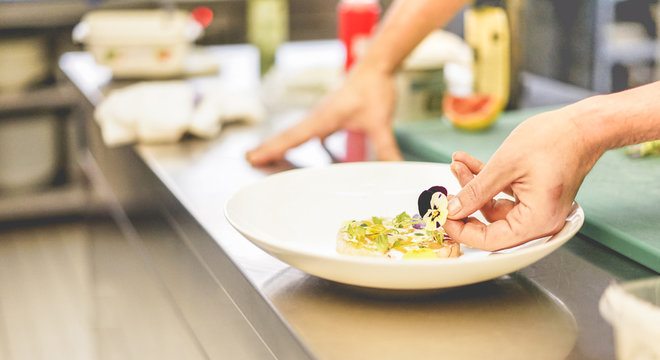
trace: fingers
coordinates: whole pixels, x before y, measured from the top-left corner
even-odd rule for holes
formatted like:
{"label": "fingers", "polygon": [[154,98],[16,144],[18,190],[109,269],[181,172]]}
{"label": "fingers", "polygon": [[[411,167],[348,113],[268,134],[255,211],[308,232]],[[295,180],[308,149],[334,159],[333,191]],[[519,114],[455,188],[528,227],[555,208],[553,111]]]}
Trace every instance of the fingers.
{"label": "fingers", "polygon": [[466,245],[488,251],[495,251],[510,248],[541,237],[555,233],[560,230],[564,223],[566,216],[551,216],[545,208],[533,209],[519,202],[510,210],[504,218],[493,222],[487,225],[474,218],[470,218],[466,220],[447,220],[443,227],[447,233],[453,240]]}
{"label": "fingers", "polygon": [[450,165],[450,169],[455,177],[458,181],[461,186],[462,187],[466,185],[473,180],[476,173],[474,173],[467,167],[465,163],[459,161],[453,160]]}
{"label": "fingers", "polygon": [[[467,182],[459,192],[448,204],[449,213],[448,218],[455,220],[465,218],[491,201],[493,197],[511,184],[510,174],[503,167],[486,165],[479,169],[479,173],[472,179]],[[465,175],[460,175],[463,181],[467,179]],[[461,171],[459,166],[458,170]]]}
{"label": "fingers", "polygon": [[458,151],[452,154],[452,162],[461,162],[475,175],[481,172],[481,171],[486,164],[472,156],[462,151]]}
{"label": "fingers", "polygon": [[[342,115],[319,110],[314,112],[306,119],[262,144],[254,150],[249,151],[246,155],[247,160],[254,166],[260,166],[280,160],[284,157],[286,151],[303,143],[314,137],[325,138],[340,128],[340,119]],[[401,161],[403,158],[397,144],[392,127],[385,121],[373,122],[377,124],[386,123],[382,126],[372,126],[367,133],[371,140],[378,159],[384,161]]]}
{"label": "fingers", "polygon": [[[286,151],[303,143],[316,136],[323,138],[328,136],[337,129],[330,128],[322,129],[312,123],[303,122],[270,139],[265,142],[255,149],[247,152],[246,157],[248,161],[254,166],[259,166],[268,164],[283,159]],[[368,134],[372,141],[378,159],[382,161],[402,161],[403,157],[400,152],[392,129],[388,127],[377,130]]]}
{"label": "fingers", "polygon": [[395,85],[391,75],[363,67],[363,71],[352,71],[343,86],[331,94],[302,122],[251,151],[246,154],[248,161],[253,165],[261,165],[282,159],[286,151],[305,142],[314,137],[323,138],[342,128],[349,130],[365,132],[372,141],[377,157],[381,160],[402,160],[393,132],[390,122],[395,98]]}
{"label": "fingers", "polygon": [[481,249],[487,251],[495,251],[512,247],[524,243],[526,239],[518,238],[513,236],[513,232],[508,222],[503,219],[487,225],[474,218],[468,218],[465,222],[458,220],[448,220],[443,226],[448,235],[454,240],[470,247]]}
{"label": "fingers", "polygon": [[[452,156],[452,171],[455,176],[460,175],[461,179],[457,178],[461,185],[461,186],[465,186],[475,175],[479,174],[485,165],[485,163],[466,153],[461,151],[456,151]],[[459,175],[455,171],[453,167],[455,163],[461,163],[465,166],[466,170],[459,169],[463,172]],[[513,197],[513,193],[510,186],[508,186],[501,191]],[[469,174],[465,171],[469,171],[471,173]],[[460,182],[463,180],[465,182]]]}
{"label": "fingers", "polygon": [[[515,202],[508,199],[489,199],[480,209],[485,218],[489,222],[493,222],[499,220],[504,219],[510,210],[515,206]],[[463,162],[455,161],[449,166],[461,186],[464,186],[474,179],[474,174]]]}
{"label": "fingers", "polygon": [[285,131],[266,141],[256,148],[247,152],[246,158],[251,165],[256,166],[265,165],[283,159],[286,151],[303,143],[315,137],[325,137],[337,130],[334,122],[326,121],[327,116],[322,116],[323,112],[318,111],[313,113],[307,118]]}

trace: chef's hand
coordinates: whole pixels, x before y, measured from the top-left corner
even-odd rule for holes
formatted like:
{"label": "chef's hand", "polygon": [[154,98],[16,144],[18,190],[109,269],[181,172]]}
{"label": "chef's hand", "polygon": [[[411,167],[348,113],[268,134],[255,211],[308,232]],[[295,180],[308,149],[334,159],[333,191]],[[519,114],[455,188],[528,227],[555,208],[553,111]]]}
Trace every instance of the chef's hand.
{"label": "chef's hand", "polygon": [[248,152],[246,158],[254,166],[264,165],[283,159],[286,151],[316,137],[323,141],[329,135],[341,129],[365,132],[373,144],[379,160],[402,160],[390,123],[395,101],[395,87],[392,75],[362,66],[352,71],[343,86],[325,98],[323,102],[313,109],[306,118],[296,125],[268,140],[255,149]]}
{"label": "chef's hand", "polygon": [[[512,247],[540,237],[556,233],[562,228],[578,190],[584,178],[604,151],[598,144],[588,142],[588,138],[576,124],[578,117],[570,106],[556,111],[544,113],[528,119],[515,129],[486,164],[463,152],[456,152],[452,158],[451,170],[463,188],[449,203],[449,218],[444,227],[450,237],[469,246],[489,251],[493,251]],[[485,224],[474,218],[466,218],[479,209],[490,224]],[[515,200],[493,198],[501,191],[513,196]]]}
{"label": "chef's hand", "polygon": [[286,151],[315,137],[323,139],[339,129],[355,130],[365,132],[371,140],[379,160],[402,160],[390,122],[395,100],[395,88],[393,75],[400,66],[405,58],[432,31],[443,26],[466,4],[468,0],[396,0],[389,7],[368,47],[358,62],[354,64],[344,86],[330,95],[299,124],[267,141],[246,155],[248,161],[253,165],[262,165],[282,159]]}

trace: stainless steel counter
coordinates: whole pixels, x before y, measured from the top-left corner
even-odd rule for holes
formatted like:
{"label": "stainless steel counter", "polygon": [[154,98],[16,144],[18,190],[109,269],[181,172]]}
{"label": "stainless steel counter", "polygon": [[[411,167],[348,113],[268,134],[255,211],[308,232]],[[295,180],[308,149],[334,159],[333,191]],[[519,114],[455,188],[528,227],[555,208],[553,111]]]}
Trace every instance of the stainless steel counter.
{"label": "stainless steel counter", "polygon": [[[455,289],[431,291],[390,291],[359,288],[335,283],[310,276],[275,259],[254,246],[231,227],[223,216],[223,204],[238,189],[267,175],[290,168],[291,163],[265,168],[253,168],[244,159],[244,153],[273,131],[274,124],[291,121],[305,113],[299,109],[281,109],[271,112],[267,122],[259,126],[231,125],[212,141],[188,138],[174,145],[143,145],[108,148],[102,142],[91,113],[109,89],[124,84],[116,83],[84,53],[68,53],[61,59],[60,66],[85,97],[82,125],[87,135],[81,145],[81,162],[92,183],[137,251],[162,283],[167,295],[176,306],[208,358],[279,359],[313,358],[332,359],[398,358],[519,359],[606,359],[614,357],[612,330],[598,314],[597,302],[606,286],[615,279],[631,279],[654,275],[651,271],[604,248],[584,237],[577,236],[551,255],[520,271],[494,280]],[[216,78],[190,80],[227,82],[247,91],[258,88],[256,53],[249,46],[229,46],[215,49],[223,72]],[[318,144],[313,141],[290,155],[291,159],[307,166],[323,165],[330,162]]]}

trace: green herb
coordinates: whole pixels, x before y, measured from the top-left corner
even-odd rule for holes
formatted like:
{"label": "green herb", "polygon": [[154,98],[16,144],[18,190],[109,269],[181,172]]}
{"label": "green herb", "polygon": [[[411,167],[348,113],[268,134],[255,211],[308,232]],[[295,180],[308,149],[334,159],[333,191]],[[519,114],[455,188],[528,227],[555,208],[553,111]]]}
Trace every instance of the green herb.
{"label": "green herb", "polygon": [[366,232],[366,228],[361,226],[357,227],[356,228],[356,239],[361,242],[364,242],[365,240]]}
{"label": "green herb", "polygon": [[433,237],[438,243],[442,244],[444,240],[444,233],[441,231],[434,231],[433,233]]}
{"label": "green herb", "polygon": [[396,227],[400,228],[404,227],[408,225],[412,222],[412,218],[405,211],[400,214],[396,216],[393,222]]}
{"label": "green herb", "polygon": [[366,233],[366,228],[362,225],[364,224],[358,224],[358,222],[354,221],[352,221],[347,225],[346,232],[349,236],[349,238],[358,240],[359,241],[364,241],[364,240]]}
{"label": "green herb", "polygon": [[375,216],[372,217],[372,222],[375,224],[381,224],[382,226],[383,220],[383,219],[379,217]]}
{"label": "green herb", "polygon": [[356,222],[352,221],[348,223],[346,227],[346,232],[349,236],[351,238],[355,238],[356,233],[355,232],[355,223]]}
{"label": "green herb", "polygon": [[378,249],[384,252],[386,252],[389,248],[389,243],[388,236],[385,234],[380,234],[376,237],[375,242]]}

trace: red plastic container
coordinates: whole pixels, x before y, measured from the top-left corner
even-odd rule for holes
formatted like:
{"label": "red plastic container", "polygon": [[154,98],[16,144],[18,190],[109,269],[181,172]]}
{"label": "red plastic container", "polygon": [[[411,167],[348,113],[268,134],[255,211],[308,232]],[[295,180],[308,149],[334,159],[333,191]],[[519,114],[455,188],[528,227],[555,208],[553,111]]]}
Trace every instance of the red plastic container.
{"label": "red plastic container", "polygon": [[[366,48],[370,37],[374,32],[379,19],[381,10],[378,1],[374,0],[342,0],[338,7],[338,33],[339,38],[345,46],[346,50],[346,54],[345,69],[348,71]],[[349,162],[354,161],[362,161],[367,160],[367,139],[364,133],[352,131],[347,131],[346,157],[344,160]]]}

